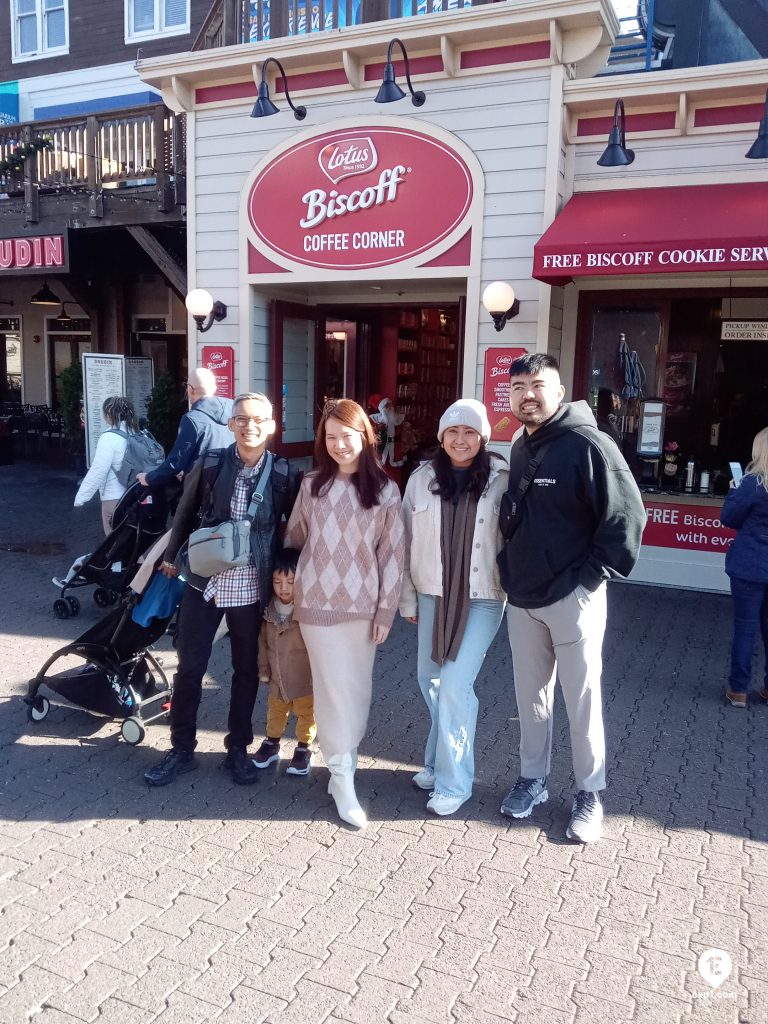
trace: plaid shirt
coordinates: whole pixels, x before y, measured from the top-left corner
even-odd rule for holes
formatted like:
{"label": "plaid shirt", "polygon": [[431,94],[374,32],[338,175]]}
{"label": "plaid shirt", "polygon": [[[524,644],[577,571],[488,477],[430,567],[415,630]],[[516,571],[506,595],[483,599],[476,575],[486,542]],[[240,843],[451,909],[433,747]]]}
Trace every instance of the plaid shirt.
{"label": "plaid shirt", "polygon": [[[256,603],[260,597],[259,583],[257,569],[251,552],[247,566],[229,569],[210,577],[203,594],[205,601],[213,600],[217,607],[224,608],[240,607]],[[252,479],[257,476],[264,462],[264,455],[255,467],[242,466],[236,478],[230,505],[230,517],[232,521],[244,520],[249,506],[249,485]]]}

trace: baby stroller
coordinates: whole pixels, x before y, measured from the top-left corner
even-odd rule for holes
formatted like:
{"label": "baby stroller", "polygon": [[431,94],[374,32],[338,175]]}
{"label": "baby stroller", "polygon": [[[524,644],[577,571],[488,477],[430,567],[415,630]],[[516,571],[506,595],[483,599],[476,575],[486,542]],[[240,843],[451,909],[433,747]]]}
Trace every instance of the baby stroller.
{"label": "baby stroller", "polygon": [[60,590],[60,597],[53,602],[53,611],[57,618],[65,619],[80,613],[80,602],[76,597],[69,595],[68,591],[87,586],[96,585],[93,597],[96,606],[103,607],[116,604],[136,570],[139,559],[165,530],[166,506],[157,504],[145,488],[136,483],[127,489],[114,511],[112,531],[93,552],[77,558],[64,578],[54,577],[52,581]]}
{"label": "baby stroller", "polygon": [[[29,685],[26,698],[28,719],[37,724],[49,714],[50,700],[39,692],[42,684],[78,707],[123,720],[120,735],[132,746],[144,740],[147,725],[169,715],[171,687],[159,660],[147,649],[164,635],[177,608],[184,584],[177,579],[169,580],[155,570],[143,594],[131,594],[120,607],[109,612],[105,618],[91,627],[76,640],[55,652],[45,663]],[[58,671],[50,673],[55,664]]]}

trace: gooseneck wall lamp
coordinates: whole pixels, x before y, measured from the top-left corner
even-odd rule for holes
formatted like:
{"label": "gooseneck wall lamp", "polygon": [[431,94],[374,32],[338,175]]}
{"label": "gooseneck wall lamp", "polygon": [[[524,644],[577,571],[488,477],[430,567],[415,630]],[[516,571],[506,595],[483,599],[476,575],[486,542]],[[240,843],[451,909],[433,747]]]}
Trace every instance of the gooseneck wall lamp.
{"label": "gooseneck wall lamp", "polygon": [[623,101],[619,98],[615,104],[613,123],[610,133],[607,147],[597,162],[598,166],[609,167],[625,166],[632,163],[635,158],[634,152],[626,147],[625,132],[625,113]]}
{"label": "gooseneck wall lamp", "polygon": [[509,320],[519,315],[520,303],[515,296],[513,288],[505,282],[497,281],[488,285],[483,292],[482,297],[483,305],[492,318],[497,332],[501,331]]}
{"label": "gooseneck wall lamp", "polygon": [[284,84],[286,99],[294,114],[295,119],[300,121],[307,117],[307,110],[305,106],[295,106],[290,98],[286,73],[281,63],[278,59],[270,57],[263,62],[261,70],[261,80],[258,90],[258,97],[250,116],[255,118],[268,116],[279,113],[279,109],[270,99],[266,76],[266,71],[270,63],[274,63],[278,68]]}
{"label": "gooseneck wall lamp", "polygon": [[62,304],[62,300],[48,287],[46,278],[44,280],[43,287],[31,296],[30,303],[36,305],[42,305],[57,306]]}
{"label": "gooseneck wall lamp", "polygon": [[66,309],[67,301],[62,302],[61,310],[57,317],[55,318],[54,323],[59,325],[72,323],[71,322],[73,318],[67,313]]}
{"label": "gooseneck wall lamp", "polygon": [[395,44],[399,45],[404,59],[406,79],[411,96],[413,105],[419,107],[424,105],[426,98],[424,91],[414,91],[411,81],[409,59],[404,45],[399,38],[393,38],[388,45],[387,60],[381,85],[375,98],[375,103],[388,103],[397,101],[405,97],[405,92],[396,84],[392,55],[393,48]]}
{"label": "gooseneck wall lamp", "polygon": [[759,127],[757,138],[745,155],[750,159],[764,159],[768,158],[768,89],[766,93],[765,110],[764,115]]}
{"label": "gooseneck wall lamp", "polygon": [[210,293],[204,289],[194,289],[186,296],[185,304],[188,311],[195,321],[198,331],[203,333],[209,330],[215,322],[219,322],[227,316],[227,308],[225,304],[214,300]]}

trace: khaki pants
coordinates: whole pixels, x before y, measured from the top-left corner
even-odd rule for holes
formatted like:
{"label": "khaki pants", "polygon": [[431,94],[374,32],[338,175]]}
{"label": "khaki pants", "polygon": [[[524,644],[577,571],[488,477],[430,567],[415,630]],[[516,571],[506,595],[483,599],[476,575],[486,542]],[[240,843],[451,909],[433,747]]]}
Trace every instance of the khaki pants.
{"label": "khaki pants", "polygon": [[507,619],[513,662],[515,688],[520,724],[520,774],[527,778],[546,778],[550,771],[552,740],[552,722],[555,681],[559,677],[568,715],[575,782],[578,790],[599,791],[605,788],[605,745],[601,698],[602,648],[606,619],[606,585],[602,584],[593,594],[580,586],[564,598],[544,608],[524,609],[508,606]]}
{"label": "khaki pants", "polygon": [[112,529],[112,520],[113,514],[119,502],[117,499],[111,499],[109,500],[102,500],[101,505],[102,521],[104,532],[108,536]]}
{"label": "khaki pants", "polygon": [[313,699],[312,694],[290,701],[283,701],[270,687],[268,699],[267,712],[266,733],[267,737],[277,739],[282,738],[289,715],[292,711],[296,718],[296,738],[298,742],[308,745],[314,740],[316,733],[314,718]]}

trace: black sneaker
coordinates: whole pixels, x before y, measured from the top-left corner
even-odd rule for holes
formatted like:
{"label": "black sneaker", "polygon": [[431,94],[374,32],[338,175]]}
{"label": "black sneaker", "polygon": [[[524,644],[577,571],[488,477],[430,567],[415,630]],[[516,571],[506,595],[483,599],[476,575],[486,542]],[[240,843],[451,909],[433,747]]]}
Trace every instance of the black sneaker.
{"label": "black sneaker", "polygon": [[533,779],[520,776],[513,787],[505,797],[501,806],[501,813],[506,816],[516,818],[524,818],[530,816],[534,806],[547,800],[546,778]]}
{"label": "black sneaker", "polygon": [[197,769],[199,765],[192,752],[175,749],[171,749],[162,760],[144,773],[144,778],[149,786],[163,786],[169,784],[179,775]]}
{"label": "black sneaker", "polygon": [[301,776],[306,776],[310,773],[312,752],[310,748],[301,746],[297,746],[295,750],[289,766],[286,771],[286,774]]}
{"label": "black sneaker", "polygon": [[259,772],[252,759],[248,756],[247,749],[243,747],[233,747],[228,750],[222,766],[231,773],[234,782],[239,785],[246,785],[253,784],[258,777]]}
{"label": "black sneaker", "polygon": [[601,839],[602,833],[603,809],[599,793],[579,790],[574,799],[570,819],[566,834],[568,838],[585,844]]}
{"label": "black sneaker", "polygon": [[271,740],[267,738],[261,744],[253,758],[253,762],[256,767],[260,769],[265,769],[279,759],[280,744],[279,740]]}

